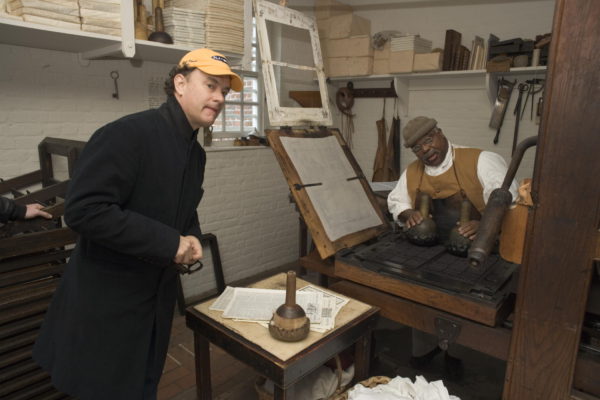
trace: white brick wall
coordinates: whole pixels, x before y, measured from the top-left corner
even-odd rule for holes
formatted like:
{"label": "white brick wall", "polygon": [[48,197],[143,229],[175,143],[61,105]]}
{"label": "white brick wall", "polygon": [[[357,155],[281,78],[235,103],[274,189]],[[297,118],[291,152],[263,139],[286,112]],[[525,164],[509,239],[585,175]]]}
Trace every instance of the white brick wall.
{"label": "white brick wall", "polygon": [[[9,178],[39,169],[37,145],[45,136],[85,140],[99,127],[121,116],[148,108],[148,81],[166,77],[172,65],[144,61],[141,68],[133,67],[128,61],[120,60],[87,61],[78,59],[76,54],[0,44],[0,173],[0,177]],[[208,151],[205,190],[205,196],[199,208],[202,231],[215,234],[219,242],[226,281],[237,280],[294,260],[298,257],[298,230],[297,213],[289,202],[287,185],[271,149],[267,148]],[[115,86],[109,74],[113,69],[119,72],[119,100],[111,98]],[[201,279],[198,283],[200,292],[211,289],[212,279]],[[67,167],[61,162],[58,175],[63,177]]]}

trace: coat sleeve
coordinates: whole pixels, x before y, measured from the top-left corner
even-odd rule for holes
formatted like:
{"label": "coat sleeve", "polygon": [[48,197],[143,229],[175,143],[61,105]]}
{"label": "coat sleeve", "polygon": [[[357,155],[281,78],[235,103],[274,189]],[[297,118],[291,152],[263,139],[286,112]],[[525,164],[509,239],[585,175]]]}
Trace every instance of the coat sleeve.
{"label": "coat sleeve", "polygon": [[127,123],[117,121],[102,128],[93,135],[78,160],[65,202],[65,221],[67,225],[90,241],[118,252],[141,258],[150,258],[162,263],[170,263],[174,257],[178,248],[180,235],[177,230],[165,224],[127,208],[128,199],[133,191],[142,160],[143,136]]}
{"label": "coat sleeve", "polygon": [[15,204],[14,200],[0,196],[0,222],[4,223],[18,219],[24,219],[26,212],[26,206]]}

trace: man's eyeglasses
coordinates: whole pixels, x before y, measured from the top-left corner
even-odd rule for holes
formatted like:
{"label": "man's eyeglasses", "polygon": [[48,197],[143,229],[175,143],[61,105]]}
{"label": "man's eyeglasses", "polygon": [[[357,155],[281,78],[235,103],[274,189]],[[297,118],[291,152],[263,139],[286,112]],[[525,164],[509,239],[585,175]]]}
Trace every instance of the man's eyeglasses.
{"label": "man's eyeglasses", "polygon": [[415,145],[411,147],[411,150],[415,153],[419,153],[423,150],[423,146],[425,145],[430,146],[433,141],[434,137],[438,132],[438,130],[435,130],[435,131],[429,134],[422,139],[420,143]]}
{"label": "man's eyeglasses", "polygon": [[191,274],[198,271],[203,268],[203,263],[200,261],[196,261],[195,263],[190,265],[182,264],[175,264],[176,267],[179,273],[183,275],[184,274]]}

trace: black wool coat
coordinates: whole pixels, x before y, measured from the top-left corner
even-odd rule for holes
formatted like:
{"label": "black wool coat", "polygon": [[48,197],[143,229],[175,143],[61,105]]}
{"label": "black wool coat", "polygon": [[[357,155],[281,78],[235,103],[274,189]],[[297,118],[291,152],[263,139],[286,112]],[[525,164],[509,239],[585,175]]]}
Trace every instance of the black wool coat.
{"label": "black wool coat", "polygon": [[201,235],[196,209],[201,199],[206,156],[177,101],[171,96],[160,108],[126,116],[99,129],[87,143],[77,163],[66,198],[65,221],[80,236],[52,301],[34,348],[34,359],[51,374],[53,384],[60,390],[84,400],[130,400],[141,399],[145,380],[159,380],[165,360],[176,296],[177,273],[172,261],[178,248],[180,235]]}

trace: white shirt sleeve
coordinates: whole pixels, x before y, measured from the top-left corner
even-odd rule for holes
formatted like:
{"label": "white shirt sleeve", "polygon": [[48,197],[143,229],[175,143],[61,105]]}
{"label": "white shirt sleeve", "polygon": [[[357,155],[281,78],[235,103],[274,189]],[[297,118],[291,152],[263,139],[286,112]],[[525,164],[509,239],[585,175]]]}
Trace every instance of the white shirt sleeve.
{"label": "white shirt sleeve", "polygon": [[396,186],[390,193],[388,196],[387,201],[389,211],[393,216],[394,220],[398,220],[398,215],[404,211],[412,208],[412,202],[409,195],[407,185],[406,168],[401,175]]}
{"label": "white shirt sleeve", "polygon": [[[478,159],[477,172],[478,178],[483,188],[483,198],[485,203],[487,204],[491,192],[501,186],[507,172],[507,165],[504,159],[499,155],[495,153],[487,151],[482,151]],[[514,203],[517,197],[517,182],[513,179],[509,189]]]}

